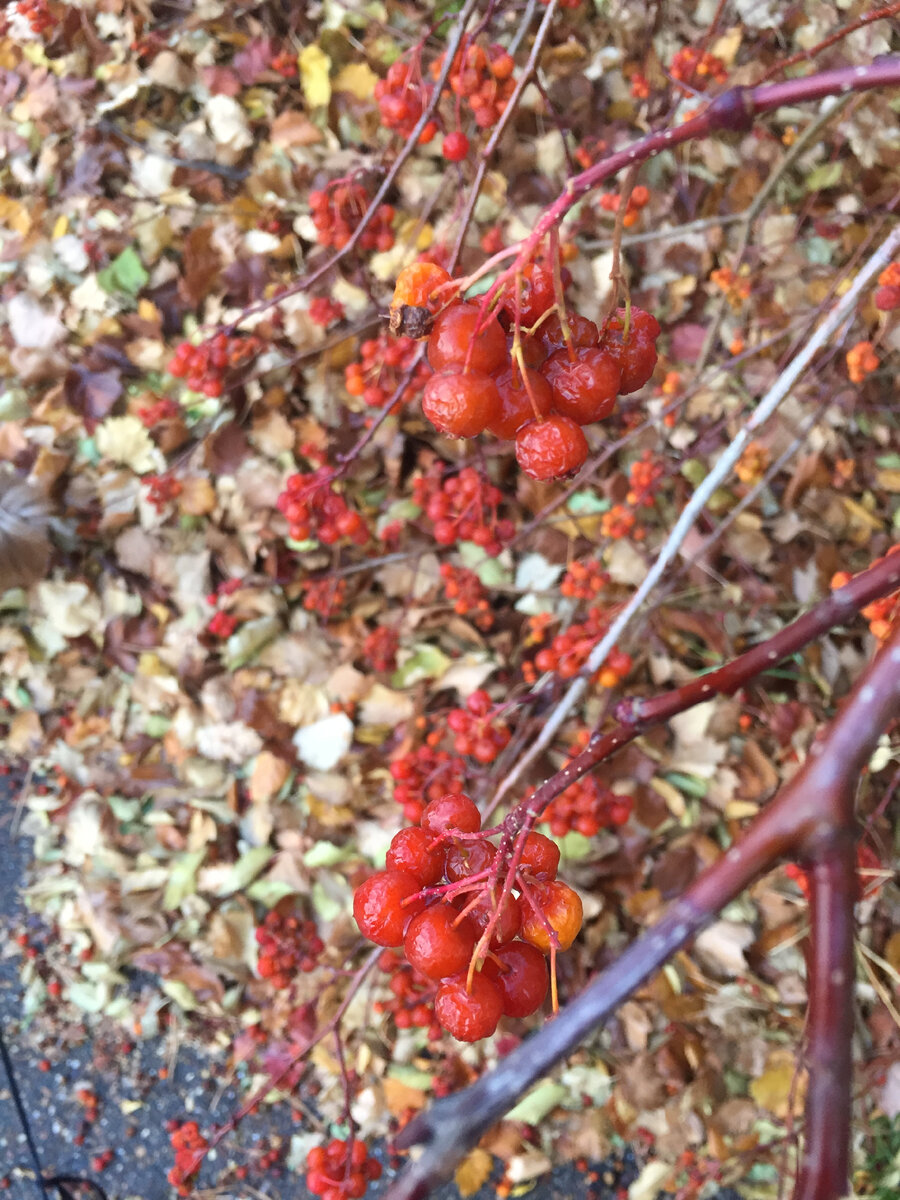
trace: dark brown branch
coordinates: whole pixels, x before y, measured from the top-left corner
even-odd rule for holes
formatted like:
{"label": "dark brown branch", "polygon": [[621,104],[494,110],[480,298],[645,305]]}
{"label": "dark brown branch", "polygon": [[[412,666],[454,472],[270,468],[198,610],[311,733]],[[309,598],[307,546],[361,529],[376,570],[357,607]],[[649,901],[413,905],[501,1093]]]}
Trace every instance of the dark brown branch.
{"label": "dark brown branch", "polygon": [[[838,717],[812,748],[802,769],[736,843],[671,906],[657,924],[629,948],[552,1021],[466,1090],[441,1100],[411,1121],[396,1142],[402,1148],[425,1143],[423,1156],[409,1165],[387,1194],[389,1200],[422,1200],[446,1177],[486,1131],[534,1083],[600,1024],[680,947],[686,944],[752,881],[790,851],[822,864],[825,882],[845,828],[848,798],[883,729],[900,711],[900,632],[898,628],[856,685]],[[798,1200],[838,1200],[845,1192],[845,1182],[834,1178],[816,1191],[798,1195]],[[835,913],[827,886],[819,889],[817,921]],[[812,985],[818,1007],[828,1003],[827,984],[814,970]],[[820,1075],[819,1094],[823,1101],[834,1095],[833,1078]],[[830,1119],[815,1108],[816,1119],[828,1132]],[[820,1145],[817,1134],[811,1145]]]}

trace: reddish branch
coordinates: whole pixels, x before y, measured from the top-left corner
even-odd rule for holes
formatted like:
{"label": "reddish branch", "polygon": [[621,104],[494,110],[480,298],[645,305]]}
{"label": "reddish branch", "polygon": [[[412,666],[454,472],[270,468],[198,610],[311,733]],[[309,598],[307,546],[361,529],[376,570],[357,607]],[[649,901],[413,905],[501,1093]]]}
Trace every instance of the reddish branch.
{"label": "reddish branch", "polygon": [[837,719],[811,748],[804,766],[725,855],[699,877],[650,930],[628,948],[613,965],[599,975],[555,1018],[466,1090],[438,1101],[430,1110],[415,1117],[396,1140],[401,1148],[424,1143],[422,1157],[409,1165],[387,1194],[389,1200],[415,1200],[430,1195],[437,1182],[450,1174],[461,1158],[525,1091],[606,1020],[677,949],[684,946],[755,879],[789,853],[810,863],[815,901],[813,916],[814,954],[810,974],[808,1121],[804,1156],[794,1200],[838,1200],[847,1193],[847,1143],[850,1117],[849,1042],[852,995],[852,908],[855,897],[852,814],[854,787],[883,730],[900,710],[900,630],[899,626],[854,688]]}

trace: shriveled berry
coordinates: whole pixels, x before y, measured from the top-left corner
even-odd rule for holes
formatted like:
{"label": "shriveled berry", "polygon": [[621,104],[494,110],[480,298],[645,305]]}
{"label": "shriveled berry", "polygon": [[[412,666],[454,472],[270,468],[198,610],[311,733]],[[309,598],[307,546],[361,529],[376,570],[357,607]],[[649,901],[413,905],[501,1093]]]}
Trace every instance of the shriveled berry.
{"label": "shriveled berry", "polygon": [[386,856],[386,865],[388,869],[405,871],[415,876],[425,886],[435,885],[442,877],[444,869],[444,855],[439,848],[431,849],[433,838],[427,831],[414,826],[399,830],[394,836]]}
{"label": "shriveled berry", "polygon": [[542,953],[534,946],[522,941],[513,941],[496,949],[485,964],[484,972],[501,990],[503,998],[504,1015],[519,1018],[531,1015],[543,1004],[548,990],[549,980],[546,961]]}
{"label": "shriveled berry", "polygon": [[550,413],[553,401],[552,390],[546,379],[537,371],[526,367],[526,376],[524,380],[518,370],[510,367],[494,378],[499,398],[499,407],[494,417],[487,425],[487,431],[500,438],[512,439],[523,425],[539,416],[544,417]]}
{"label": "shriveled berry", "polygon": [[459,911],[449,903],[438,903],[418,914],[411,920],[404,939],[404,952],[411,965],[429,978],[442,979],[462,971],[468,966],[477,938],[475,926],[464,917],[461,921]]}
{"label": "shriveled berry", "polygon": [[619,389],[621,395],[629,394],[639,389],[650,379],[657,361],[655,342],[661,331],[659,323],[650,312],[631,306],[628,336],[624,339],[625,319],[625,309],[619,309],[606,325],[601,340],[600,345],[616,358],[620,365],[622,374]]}
{"label": "shriveled berry", "polygon": [[440,1025],[459,1041],[473,1042],[489,1036],[494,1032],[503,1012],[503,994],[497,984],[482,973],[477,973],[473,976],[471,993],[466,991],[466,975],[462,973],[444,980],[438,988],[435,999],[435,1015]]}
{"label": "shriveled berry", "polygon": [[449,282],[451,277],[445,268],[433,263],[415,262],[404,268],[398,275],[391,304],[392,308],[397,306],[430,307],[432,295],[436,288]]}
{"label": "shriveled berry", "polygon": [[[511,893],[507,893],[500,904],[499,917],[493,931],[490,944],[494,946],[509,942],[518,935],[521,924],[521,904],[519,899]],[[467,909],[467,917],[477,928],[479,935],[484,933],[495,911],[495,903],[488,892],[483,892],[476,903],[470,907],[463,901],[470,902],[470,897],[465,895],[456,902]]]}
{"label": "shriveled berry", "polygon": [[423,395],[422,408],[424,414],[438,430],[456,437],[472,437],[483,431],[499,410],[500,400],[494,380],[483,372],[473,370],[466,373],[446,374],[436,374],[428,382]]}
{"label": "shriveled berry", "polygon": [[482,841],[458,841],[451,844],[447,850],[444,865],[444,872],[448,881],[455,882],[488,869],[496,856],[496,847],[486,839]]}
{"label": "shriveled berry", "polygon": [[521,428],[516,435],[516,458],[521,468],[531,477],[540,480],[555,479],[572,473],[582,466],[588,455],[589,449],[587,441],[579,425],[568,417],[559,414],[553,414],[541,421],[532,421]]}
{"label": "shriveled berry", "polygon": [[556,350],[542,366],[541,373],[551,385],[554,409],[581,425],[589,424],[609,416],[614,408],[621,378],[621,368],[612,353],[595,346]]}
{"label": "shriveled berry", "polygon": [[462,793],[451,793],[432,801],[426,805],[421,818],[421,828],[436,836],[449,829],[458,830],[465,833],[473,833],[479,831],[481,826],[481,816],[477,807],[471,799]]}
{"label": "shriveled berry", "polygon": [[480,306],[476,303],[462,302],[451,306],[438,315],[428,341],[427,355],[429,364],[437,372],[453,370],[467,364],[470,370],[491,374],[505,365],[507,357],[505,334],[496,317],[488,316],[476,334],[481,315]]}
{"label": "shriveled berry", "polygon": [[[572,347],[597,346],[599,339],[599,329],[595,323],[578,313],[567,313],[567,321]],[[563,348],[566,344],[560,319],[557,314],[553,314],[542,323],[536,333],[548,356],[556,350]]]}
{"label": "shriveled berry", "polygon": [[405,870],[386,870],[375,874],[357,888],[354,897],[354,915],[361,932],[377,945],[392,947],[401,946],[407,922],[424,907],[424,900],[418,899],[404,906],[404,902],[422,889],[418,878]]}

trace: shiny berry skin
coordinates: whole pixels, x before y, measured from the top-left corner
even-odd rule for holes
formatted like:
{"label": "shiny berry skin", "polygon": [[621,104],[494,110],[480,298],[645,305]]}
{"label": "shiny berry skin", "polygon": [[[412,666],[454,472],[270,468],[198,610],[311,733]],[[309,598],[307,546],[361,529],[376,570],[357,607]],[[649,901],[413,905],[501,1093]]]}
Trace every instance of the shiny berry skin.
{"label": "shiny berry skin", "polygon": [[386,870],[375,874],[356,889],[353,902],[354,916],[362,934],[378,945],[388,947],[395,947],[402,944],[406,926],[410,919],[424,907],[424,901],[419,899],[404,907],[402,902],[421,890],[421,882],[412,874],[403,870]]}
{"label": "shiny berry skin", "polygon": [[444,980],[438,988],[435,999],[435,1016],[442,1027],[458,1040],[466,1042],[473,1042],[489,1036],[494,1032],[503,1012],[503,993],[499,987],[482,973],[474,973],[471,993],[466,992],[466,977],[464,973]]}
{"label": "shiny berry skin", "polygon": [[414,826],[401,829],[394,836],[386,856],[387,869],[408,872],[414,876],[425,886],[435,885],[442,877],[444,870],[444,854],[440,848],[430,849],[434,837],[419,827]]}
{"label": "shiny berry skin", "polygon": [[422,412],[439,431],[456,437],[469,438],[481,433],[499,410],[500,400],[494,381],[488,374],[473,370],[463,374],[436,374],[427,382],[422,401]]}
{"label": "shiny berry skin", "polygon": [[466,158],[470,149],[470,143],[468,137],[460,131],[454,131],[444,136],[442,147],[443,158],[451,162],[460,162]]}
{"label": "shiny berry skin", "polygon": [[658,358],[655,343],[661,331],[659,323],[650,313],[632,306],[627,340],[623,341],[623,334],[625,323],[625,309],[619,309],[606,325],[600,345],[615,357],[620,364],[622,373],[619,392],[622,396],[640,389],[652,376]]}
{"label": "shiny berry skin", "polygon": [[[599,329],[595,323],[578,313],[567,313],[567,319],[572,347],[597,346],[599,339]],[[542,323],[536,333],[547,355],[566,346],[559,315],[553,314]]]}
{"label": "shiny berry skin", "polygon": [[[552,268],[546,265],[532,262],[525,266],[522,277],[522,286],[519,298],[519,311],[522,323],[526,326],[533,326],[538,320],[555,302],[555,294]],[[516,304],[515,295],[509,295],[504,302],[504,307],[511,317],[515,316]]]}
{"label": "shiny berry skin", "polygon": [[444,268],[436,264],[417,262],[406,267],[399,273],[391,302],[392,306],[430,307],[432,294],[436,288],[450,282],[451,276]]}
{"label": "shiny berry skin", "polygon": [[544,420],[531,422],[521,428],[516,436],[516,458],[521,468],[532,478],[540,480],[550,480],[573,473],[581,467],[587,458],[589,450],[587,441],[579,425],[569,418],[560,414],[553,414]]}
{"label": "shiny berry skin", "polygon": [[477,933],[473,924],[464,918],[460,921],[460,912],[449,903],[438,903],[417,914],[410,922],[404,940],[404,951],[410,964],[427,977],[440,980],[467,969],[477,938]]}
{"label": "shiny berry skin", "polygon": [[420,822],[421,828],[436,836],[449,829],[458,830],[465,833],[479,832],[481,825],[481,817],[478,808],[470,798],[461,793],[451,793],[432,801],[425,807]]}
{"label": "shiny berry skin", "polygon": [[609,416],[614,408],[621,378],[621,369],[613,355],[597,346],[556,350],[542,366],[541,373],[551,385],[554,409],[581,425],[589,424]]}
{"label": "shiny berry skin", "polygon": [[468,876],[478,874],[490,867],[496,855],[496,848],[488,841],[456,841],[447,848],[444,864],[444,872],[448,881],[456,882]]}
{"label": "shiny berry skin", "polygon": [[558,845],[551,839],[540,833],[532,832],[527,835],[520,862],[520,868],[537,878],[547,880],[554,880],[557,874],[560,858],[560,850]]}
{"label": "shiny berry skin", "polygon": [[483,971],[501,990],[503,997],[503,1010],[505,1015],[518,1018],[529,1016],[541,1007],[548,991],[549,979],[546,960],[539,950],[526,942],[515,941],[498,947],[493,953],[494,957],[487,960]]}
{"label": "shiny berry skin", "polygon": [[533,886],[533,895],[546,921],[546,925],[526,902],[523,918],[521,934],[522,938],[547,955],[551,948],[551,937],[547,925],[556,932],[560,950],[568,950],[581,928],[583,917],[583,908],[581,900],[577,893],[561,881],[556,880]]}
{"label": "shiny berry skin", "polygon": [[476,336],[475,331],[480,319],[480,306],[476,303],[463,302],[454,304],[438,315],[428,340],[427,357],[432,369],[437,372],[453,370],[467,364],[470,370],[491,374],[507,364],[506,337],[496,317],[488,316]]}
{"label": "shiny berry skin", "polygon": [[512,439],[523,425],[536,418],[538,414],[543,417],[550,413],[553,402],[552,390],[546,379],[537,371],[526,367],[527,387],[517,368],[510,367],[494,378],[499,398],[499,407],[494,417],[486,426],[487,431],[502,439]]}
{"label": "shiny berry skin", "polygon": [[[492,947],[509,942],[518,935],[521,925],[521,901],[515,896],[507,892],[500,908],[500,915],[492,934],[490,943]],[[483,934],[493,916],[495,905],[489,893],[483,892],[474,906],[468,909],[467,916],[477,929],[479,936]],[[464,909],[471,899],[471,895],[464,895],[455,902]]]}

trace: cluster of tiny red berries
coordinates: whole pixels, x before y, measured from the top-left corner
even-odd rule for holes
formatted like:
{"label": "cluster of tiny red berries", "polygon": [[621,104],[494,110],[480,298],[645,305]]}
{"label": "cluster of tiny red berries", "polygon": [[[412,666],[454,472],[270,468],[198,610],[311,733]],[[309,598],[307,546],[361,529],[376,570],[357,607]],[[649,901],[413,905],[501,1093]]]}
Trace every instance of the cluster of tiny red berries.
{"label": "cluster of tiny red berries", "polygon": [[[333,181],[323,189],[310,192],[309,198],[312,220],[317,232],[319,244],[341,250],[348,244],[369,206],[370,198],[366,189],[361,183],[349,181]],[[393,205],[381,204],[372,215],[357,244],[362,251],[388,251],[394,244],[393,222],[395,215]]]}
{"label": "cluster of tiny red berries", "polygon": [[407,820],[414,823],[419,821],[427,804],[445,794],[457,791],[464,786],[465,778],[465,764],[461,759],[451,756],[448,751],[438,748],[430,738],[415,749],[396,758],[390,765],[389,772],[394,783],[393,798],[401,807]]}
{"label": "cluster of tiny red berries", "polygon": [[[504,112],[515,89],[513,75],[515,64],[511,55],[500,45],[492,44],[485,48],[470,41],[463,44],[455,54],[448,77],[450,90],[468,105],[479,129],[493,127]],[[432,63],[430,70],[434,79],[439,78],[444,65],[443,55]],[[444,156],[453,159],[448,153],[445,137]]]}
{"label": "cluster of tiny red berries", "polygon": [[458,754],[475,758],[477,762],[486,765],[493,762],[509,742],[511,735],[509,727],[494,716],[494,706],[486,690],[478,689],[470,694],[463,708],[452,709],[447,715],[446,724],[454,735],[453,746]]}
{"label": "cluster of tiny red berries", "polygon": [[173,398],[161,398],[155,400],[150,404],[139,406],[137,410],[137,417],[146,428],[151,429],[165,422],[176,420],[182,416],[182,408]]}
{"label": "cluster of tiny red berries", "polygon": [[570,785],[546,807],[540,821],[547,825],[554,837],[560,837],[571,831],[575,831],[587,837],[595,836],[603,829],[625,825],[631,814],[633,803],[631,795],[619,795],[604,787],[592,776],[586,776]]}
{"label": "cluster of tiny red berries", "polygon": [[[360,359],[350,363],[345,369],[345,385],[350,395],[361,398],[368,407],[382,407],[397,390],[405,373],[413,363],[417,352],[416,341],[407,337],[392,338],[384,331],[377,338],[364,340],[359,347]],[[419,396],[430,373],[426,363],[420,362],[398,402],[409,401]]]}
{"label": "cluster of tiny red berries", "polygon": [[255,336],[230,336],[221,331],[197,345],[185,341],[178,345],[168,367],[169,373],[176,378],[183,379],[191,390],[214,398],[223,395],[227,371],[236,369],[258,354],[263,346],[261,340]]}
{"label": "cluster of tiny red berries", "polygon": [[488,631],[494,624],[493,610],[485,588],[475,571],[446,562],[441,564],[439,570],[446,598],[452,603],[454,612],[458,615],[468,617],[476,627],[484,632]]}
{"label": "cluster of tiny red berries", "polygon": [[[528,833],[515,874],[515,890],[496,893],[497,848],[481,830],[481,816],[473,800],[460,792],[431,801],[423,811],[420,826],[401,829],[392,840],[384,869],[370,877],[354,893],[354,915],[362,933],[381,947],[402,947],[407,961],[424,976],[437,982],[434,1004],[436,1021],[457,1040],[472,1042],[493,1034],[502,1015],[521,1017],[534,1013],[545,1000],[549,982],[545,956],[570,947],[582,924],[582,904],[576,892],[556,879],[560,855],[556,843],[540,834]],[[483,958],[482,970],[474,969]]]}
{"label": "cluster of tiny red berries", "polygon": [[[545,481],[575,472],[587,458],[588,444],[581,427],[610,416],[618,396],[633,392],[648,382],[657,361],[655,342],[661,329],[654,316],[635,307],[618,310],[601,331],[592,321],[573,313],[563,324],[556,312],[554,273],[548,265],[532,261],[522,273],[523,287],[504,299],[499,316],[484,312],[478,303],[456,300],[439,312],[428,335],[427,358],[434,373],[425,386],[422,403],[423,413],[440,432],[465,439],[486,431],[502,439],[515,438],[517,462],[528,475]],[[399,275],[391,310],[427,309],[434,292],[450,283],[450,275],[437,265],[424,274],[419,263]],[[524,363],[510,358],[513,350],[500,317],[510,326],[533,331],[519,345]]]}
{"label": "cluster of tiny red berries", "polygon": [[641,458],[634,461],[629,468],[629,492],[625,498],[630,505],[649,507],[653,504],[661,482],[665,473],[663,464],[653,458],[652,452],[646,450]]}
{"label": "cluster of tiny red berries", "polygon": [[586,562],[575,560],[569,566],[560,583],[560,593],[567,598],[589,600],[593,599],[608,586],[611,578],[596,559],[591,559]]}
{"label": "cluster of tiny red berries", "polygon": [[306,611],[318,613],[323,619],[328,620],[344,608],[347,598],[348,587],[346,579],[326,577],[318,579],[308,579],[304,580],[302,606]]}
{"label": "cluster of tiny red berries", "polygon": [[[420,57],[415,54],[408,62],[398,61],[390,66],[384,79],[376,81],[374,92],[384,127],[395,131],[404,137],[408,137],[420,119],[431,94],[431,86],[422,81]],[[432,140],[438,128],[436,121],[428,121],[424,127],[418,139],[420,144],[426,144]]]}
{"label": "cluster of tiny red berries", "polygon": [[[538,651],[533,662],[539,672],[554,672],[562,678],[572,678],[580,672],[592,651],[608,626],[608,615],[598,606],[591,606],[584,622],[571,624],[567,629],[554,636],[551,643]],[[631,656],[613,646],[598,676],[598,682],[605,687],[613,687],[632,670],[633,662]]]}
{"label": "cluster of tiny red berries", "polygon": [[[639,219],[641,210],[649,203],[650,195],[649,189],[641,184],[633,188],[629,195],[623,219],[624,228],[632,228]],[[601,209],[612,214],[617,214],[621,204],[621,196],[618,192],[601,193],[599,203]]]}
{"label": "cluster of tiny red berries", "polygon": [[[895,625],[900,619],[900,592],[896,592],[872,602],[861,610],[861,614],[869,623],[870,632],[880,642],[885,641],[891,633]],[[849,583],[853,577],[852,572],[842,571],[835,574],[831,580],[831,588],[835,590]],[[884,560],[887,556],[900,553],[900,542],[888,549],[887,554],[871,562],[873,567]]]}
{"label": "cluster of tiny red berries", "polygon": [[672,78],[694,91],[703,91],[712,83],[724,83],[727,79],[727,71],[723,60],[712,53],[689,46],[681,49],[674,56],[670,65],[669,72]]}
{"label": "cluster of tiny red berries", "polygon": [[56,26],[56,19],[50,10],[46,0],[18,0],[17,7],[19,15],[28,20],[32,32],[40,37],[50,32]]}
{"label": "cluster of tiny red berries", "polygon": [[319,296],[312,299],[309,306],[308,315],[313,323],[324,328],[336,321],[344,319],[345,311],[343,305],[330,297]]}
{"label": "cluster of tiny red berries", "polygon": [[142,482],[147,490],[146,497],[148,502],[156,509],[157,513],[162,513],[170,503],[176,499],[183,491],[183,484],[171,474],[167,473],[163,475],[147,475],[143,477]]}
{"label": "cluster of tiny red berries", "polygon": [[324,1200],[354,1200],[364,1196],[368,1183],[379,1179],[382,1171],[381,1164],[368,1154],[365,1144],[357,1139],[344,1140],[334,1139],[326,1145],[312,1147],[307,1154],[306,1185],[310,1192]]}
{"label": "cluster of tiny red berries", "polygon": [[293,913],[281,913],[273,908],[254,932],[258,947],[258,974],[279,989],[289,988],[295,975],[300,972],[311,972],[318,964],[318,959],[325,947],[313,921],[304,919]]}
{"label": "cluster of tiny red berries", "polygon": [[167,1176],[168,1182],[176,1189],[179,1196],[186,1196],[190,1194],[190,1180],[197,1170],[203,1154],[208,1147],[208,1141],[200,1132],[198,1124],[194,1121],[179,1122],[172,1120],[166,1126],[170,1136],[170,1142],[175,1154],[175,1166],[169,1170]]}
{"label": "cluster of tiny red berries", "polygon": [[390,977],[388,984],[391,999],[377,1001],[374,1006],[377,1013],[391,1016],[397,1029],[423,1028],[428,1030],[429,1040],[437,1040],[441,1035],[441,1029],[434,1016],[434,997],[437,984],[420,973],[407,962],[401,950],[386,948],[378,958],[378,967]]}
{"label": "cluster of tiny red berries", "polygon": [[433,537],[438,544],[448,546],[461,541],[470,541],[481,547],[489,556],[496,557],[515,534],[515,522],[498,516],[498,508],[503,498],[501,490],[490,483],[474,467],[465,467],[457,474],[445,475],[439,464],[431,471],[413,480],[412,498],[433,524]]}
{"label": "cluster of tiny red berries", "polygon": [[900,308],[900,262],[892,262],[879,274],[878,281],[879,286],[875,293],[874,300],[876,307],[881,311],[892,311]]}
{"label": "cluster of tiny red berries", "polygon": [[277,497],[276,506],[289,522],[289,538],[300,543],[314,537],[324,545],[333,545],[345,538],[356,545],[363,545],[369,539],[369,531],[365,521],[358,512],[350,508],[342,495],[334,490],[334,470],[328,467],[323,467],[309,473],[295,473],[286,480],[284,491]]}
{"label": "cluster of tiny red berries", "polygon": [[389,625],[379,625],[367,634],[363,643],[363,657],[372,669],[377,672],[386,672],[393,671],[396,667],[396,658],[399,645],[399,635],[396,629]]}

